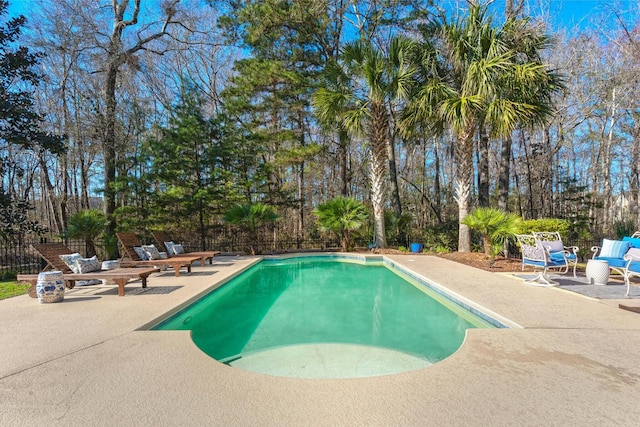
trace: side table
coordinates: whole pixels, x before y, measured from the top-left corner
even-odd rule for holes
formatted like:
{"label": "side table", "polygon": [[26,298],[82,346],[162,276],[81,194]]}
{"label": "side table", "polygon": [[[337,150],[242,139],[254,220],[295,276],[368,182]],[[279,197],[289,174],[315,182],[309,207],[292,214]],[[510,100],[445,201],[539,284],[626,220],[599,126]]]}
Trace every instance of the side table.
{"label": "side table", "polygon": [[603,260],[597,260],[589,259],[587,263],[586,270],[586,276],[588,284],[600,285],[607,285],[609,278],[609,265],[607,261]]}

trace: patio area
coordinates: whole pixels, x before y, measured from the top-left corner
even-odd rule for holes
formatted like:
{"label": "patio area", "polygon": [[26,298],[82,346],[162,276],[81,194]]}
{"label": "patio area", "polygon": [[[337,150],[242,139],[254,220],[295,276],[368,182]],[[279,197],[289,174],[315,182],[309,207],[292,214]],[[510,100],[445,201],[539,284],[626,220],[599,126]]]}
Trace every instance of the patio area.
{"label": "patio area", "polygon": [[471,329],[462,347],[452,356],[425,369],[380,377],[324,380],[275,377],[232,368],[208,357],[193,344],[187,331],[145,331],[150,322],[192,299],[254,261],[251,257],[215,257],[212,266],[193,266],[193,272],[175,277],[171,271],[151,275],[147,290],[135,283],[127,286],[125,297],[118,297],[116,287],[95,286],[70,290],[61,304],[42,304],[25,295],[0,301],[0,426],[85,425],[379,425],[636,425],[640,414],[640,362],[640,314],[618,308],[619,304],[640,308],[640,286],[632,287],[630,299],[623,298],[626,287],[613,284],[599,289],[608,295],[597,298],[574,292],[580,284],[567,276],[558,288],[541,288],[524,285],[516,273],[495,274],[431,256],[388,255],[394,262],[511,323],[512,329]]}

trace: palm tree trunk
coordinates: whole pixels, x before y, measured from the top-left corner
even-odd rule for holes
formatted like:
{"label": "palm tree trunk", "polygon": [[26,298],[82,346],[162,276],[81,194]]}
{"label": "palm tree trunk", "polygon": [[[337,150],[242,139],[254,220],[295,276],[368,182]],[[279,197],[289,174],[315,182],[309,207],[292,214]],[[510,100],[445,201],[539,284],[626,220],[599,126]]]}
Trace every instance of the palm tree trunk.
{"label": "palm tree trunk", "polygon": [[396,162],[395,147],[393,142],[388,139],[387,149],[389,172],[391,188],[391,202],[395,215],[399,218],[402,214],[402,208],[399,193],[399,188],[398,183]]}
{"label": "palm tree trunk", "polygon": [[510,168],[512,144],[512,138],[510,134],[502,139],[502,143],[500,161],[498,179],[498,207],[504,211],[508,211],[508,203],[510,180]]}
{"label": "palm tree trunk", "polygon": [[478,153],[479,157],[478,166],[478,205],[481,207],[489,207],[489,138],[486,133],[486,129],[482,123],[479,128],[479,132]]}
{"label": "palm tree trunk", "polygon": [[386,109],[383,103],[376,102],[372,102],[370,107],[371,111],[372,123],[370,127],[371,159],[370,173],[371,185],[371,194],[374,217],[374,223],[375,243],[381,248],[386,247],[384,208],[386,191],[387,167],[387,152],[388,118],[386,113]]}
{"label": "palm tree trunk", "polygon": [[467,125],[467,127],[457,135],[457,143],[455,149],[456,162],[457,166],[456,170],[455,197],[459,210],[459,235],[458,252],[471,252],[471,239],[469,227],[461,222],[467,215],[470,211],[471,203],[471,199],[470,195],[471,189],[471,183],[473,172],[473,135],[475,126],[471,125]]}
{"label": "palm tree trunk", "polygon": [[346,197],[348,197],[350,192],[349,189],[349,177],[348,156],[348,152],[349,138],[347,132],[341,127],[338,131],[338,148],[340,168],[341,180],[341,194]]}

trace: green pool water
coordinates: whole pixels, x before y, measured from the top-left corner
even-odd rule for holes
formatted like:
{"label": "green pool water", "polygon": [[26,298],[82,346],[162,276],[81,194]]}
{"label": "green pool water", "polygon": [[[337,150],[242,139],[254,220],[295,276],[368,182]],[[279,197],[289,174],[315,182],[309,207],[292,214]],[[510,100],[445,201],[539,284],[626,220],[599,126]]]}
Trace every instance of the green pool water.
{"label": "green pool water", "polygon": [[[151,329],[160,330],[190,330],[195,344],[204,352],[217,360],[231,364],[238,359],[273,349],[292,348],[312,344],[335,344],[392,350],[392,354],[404,354],[424,361],[426,366],[446,358],[460,347],[467,329],[495,327],[426,287],[396,272],[381,263],[370,265],[334,257],[306,257],[278,260],[264,260],[219,288]],[[346,347],[331,347],[333,352]]]}

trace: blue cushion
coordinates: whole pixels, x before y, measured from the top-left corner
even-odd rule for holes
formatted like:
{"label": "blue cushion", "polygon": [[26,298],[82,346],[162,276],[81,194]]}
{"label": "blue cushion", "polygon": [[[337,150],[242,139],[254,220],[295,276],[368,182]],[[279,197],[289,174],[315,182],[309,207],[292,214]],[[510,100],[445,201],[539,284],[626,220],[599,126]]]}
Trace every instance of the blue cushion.
{"label": "blue cushion", "polygon": [[634,261],[630,263],[628,270],[636,272],[640,272],[640,262],[636,261]]}
{"label": "blue cushion", "polygon": [[629,242],[630,246],[634,248],[640,248],[640,238],[633,238],[626,236],[621,240]]}
{"label": "blue cushion", "polygon": [[610,267],[625,267],[628,261],[627,261],[622,258],[617,258],[605,257],[597,256],[593,258],[596,260],[608,261]]}
{"label": "blue cushion", "polygon": [[564,261],[564,259],[571,260],[576,260],[577,256],[575,254],[566,252],[553,252],[549,254],[551,260],[558,261]]}
{"label": "blue cushion", "polygon": [[619,241],[615,240],[603,239],[603,244],[599,256],[605,258],[623,258],[626,253],[629,249],[630,245],[630,241]]}
{"label": "blue cushion", "polygon": [[567,264],[563,261],[565,260],[559,261],[557,261],[552,259],[548,262],[532,260],[524,260],[524,264],[527,265],[531,265],[541,267],[549,267],[564,266]]}

